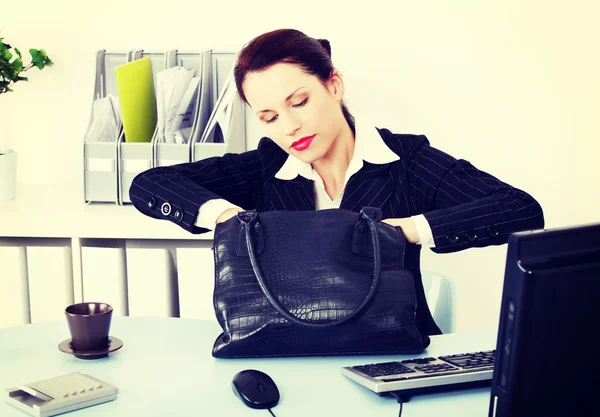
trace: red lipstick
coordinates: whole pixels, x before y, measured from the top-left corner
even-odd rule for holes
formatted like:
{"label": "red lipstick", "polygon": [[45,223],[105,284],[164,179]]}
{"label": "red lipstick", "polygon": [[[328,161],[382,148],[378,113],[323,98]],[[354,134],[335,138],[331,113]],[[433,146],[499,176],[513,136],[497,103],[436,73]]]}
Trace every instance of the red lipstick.
{"label": "red lipstick", "polygon": [[305,137],[298,140],[292,143],[291,147],[295,150],[298,151],[302,151],[308,148],[316,135],[315,133],[314,135]]}

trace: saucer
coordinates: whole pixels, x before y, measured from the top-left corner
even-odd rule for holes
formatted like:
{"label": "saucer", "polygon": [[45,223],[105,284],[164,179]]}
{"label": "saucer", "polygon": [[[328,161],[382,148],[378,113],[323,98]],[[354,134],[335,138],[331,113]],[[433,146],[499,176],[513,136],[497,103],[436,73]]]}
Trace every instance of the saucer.
{"label": "saucer", "polygon": [[96,359],[104,357],[113,352],[119,349],[123,346],[123,342],[119,339],[113,336],[109,336],[109,343],[107,347],[103,349],[96,350],[90,351],[80,351],[72,349],[71,341],[72,339],[70,338],[62,342],[58,346],[59,350],[65,353],[71,354],[80,359],[88,359],[86,360]]}

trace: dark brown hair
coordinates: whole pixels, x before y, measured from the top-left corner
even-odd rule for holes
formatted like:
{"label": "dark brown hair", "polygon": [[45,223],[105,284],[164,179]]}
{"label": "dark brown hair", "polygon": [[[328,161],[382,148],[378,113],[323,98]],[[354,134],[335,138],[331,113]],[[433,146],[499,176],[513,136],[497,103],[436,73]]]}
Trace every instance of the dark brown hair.
{"label": "dark brown hair", "polygon": [[[242,88],[245,78],[249,72],[257,72],[265,70],[278,63],[287,63],[297,66],[306,73],[317,77],[324,85],[329,80],[334,68],[331,58],[331,47],[329,41],[325,39],[317,39],[307,36],[303,32],[293,29],[279,29],[261,35],[253,39],[243,48],[238,57],[234,70],[234,74],[237,90],[243,101],[248,104],[247,100]],[[354,118],[342,100],[342,112],[347,122],[354,132],[355,124]]]}

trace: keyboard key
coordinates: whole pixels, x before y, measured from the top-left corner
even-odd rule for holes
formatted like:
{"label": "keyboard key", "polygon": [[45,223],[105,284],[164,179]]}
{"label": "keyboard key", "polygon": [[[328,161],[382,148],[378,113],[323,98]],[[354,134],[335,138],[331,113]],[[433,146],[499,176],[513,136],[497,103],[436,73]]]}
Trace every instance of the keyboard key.
{"label": "keyboard key", "polygon": [[356,366],[352,368],[366,375],[373,377],[392,375],[398,375],[408,373],[414,373],[415,371],[403,365],[398,362],[389,362],[385,363],[373,364],[368,365]]}
{"label": "keyboard key", "polygon": [[453,370],[457,369],[457,368],[448,364],[433,364],[435,365],[415,366],[414,369],[416,370],[427,373],[446,371]]}
{"label": "keyboard key", "polygon": [[405,364],[428,364],[428,363],[436,361],[436,358],[430,357],[425,357],[427,358],[422,358],[406,360],[400,362],[400,363]]}
{"label": "keyboard key", "polygon": [[491,367],[494,363],[495,351],[488,351],[484,352],[479,352],[463,354],[448,355],[444,356],[440,356],[440,359],[453,365],[467,369],[472,369],[478,367]]}

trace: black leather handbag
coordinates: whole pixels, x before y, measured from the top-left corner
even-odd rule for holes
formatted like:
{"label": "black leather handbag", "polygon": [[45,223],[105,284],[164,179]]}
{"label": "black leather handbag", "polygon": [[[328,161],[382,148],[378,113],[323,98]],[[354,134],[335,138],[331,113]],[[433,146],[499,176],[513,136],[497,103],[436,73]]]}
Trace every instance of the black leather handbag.
{"label": "black leather handbag", "polygon": [[322,355],[341,355],[419,353],[429,344],[429,337],[419,331],[415,321],[417,305],[413,276],[404,265],[405,238],[401,229],[381,222],[381,210],[374,208],[365,208],[359,213],[338,209],[314,211],[271,211],[267,212],[245,211],[216,226],[214,234],[215,277],[214,304],[217,319],[224,332],[215,340],[212,355],[221,358]]}

